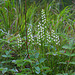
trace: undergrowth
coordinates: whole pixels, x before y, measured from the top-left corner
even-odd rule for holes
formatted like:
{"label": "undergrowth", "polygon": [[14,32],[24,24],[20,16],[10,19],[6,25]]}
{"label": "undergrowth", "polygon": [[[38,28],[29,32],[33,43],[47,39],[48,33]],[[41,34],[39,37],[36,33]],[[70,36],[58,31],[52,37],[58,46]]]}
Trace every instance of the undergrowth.
{"label": "undergrowth", "polygon": [[[25,14],[24,3],[20,0],[20,2],[15,1],[15,0],[4,0],[0,2],[0,40],[0,75],[74,75],[75,73],[75,36],[74,31],[75,33],[75,21],[74,17],[75,13],[74,9],[74,5],[67,6],[61,11],[59,11],[56,1],[54,0],[49,4],[45,3],[44,1],[39,4],[39,2],[36,6],[35,2],[32,4],[31,4],[30,8],[27,8],[26,17],[27,24],[26,22],[27,28],[27,42],[26,39],[26,35],[25,30],[26,32],[25,25]],[[28,56],[26,46],[26,41],[28,46],[29,58]],[[45,6],[41,6],[40,4],[44,5],[43,4],[43,2]],[[17,4],[19,3],[19,5]],[[39,8],[40,6],[40,10]]]}

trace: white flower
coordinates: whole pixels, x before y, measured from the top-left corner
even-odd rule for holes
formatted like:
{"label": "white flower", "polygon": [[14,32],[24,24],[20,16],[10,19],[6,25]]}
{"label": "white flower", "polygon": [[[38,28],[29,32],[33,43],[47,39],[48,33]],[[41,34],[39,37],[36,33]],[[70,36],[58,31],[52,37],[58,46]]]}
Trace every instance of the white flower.
{"label": "white flower", "polygon": [[17,72],[18,72],[17,68],[16,71]]}
{"label": "white flower", "polygon": [[56,37],[54,36],[53,36],[54,38]]}
{"label": "white flower", "polygon": [[51,38],[52,40],[54,39],[52,38]]}
{"label": "white flower", "polygon": [[55,39],[54,40],[55,42]]}
{"label": "white flower", "polygon": [[15,37],[17,37],[17,42],[18,48],[22,46],[22,40],[20,36],[20,34],[19,34]]}
{"label": "white flower", "polygon": [[54,30],[51,31],[54,32]]}
{"label": "white flower", "polygon": [[57,42],[56,45],[58,44]]}
{"label": "white flower", "polygon": [[32,27],[28,28],[28,38],[29,42],[34,42],[34,39],[32,33],[31,28]]}
{"label": "white flower", "polygon": [[38,44],[41,45],[41,43]]}

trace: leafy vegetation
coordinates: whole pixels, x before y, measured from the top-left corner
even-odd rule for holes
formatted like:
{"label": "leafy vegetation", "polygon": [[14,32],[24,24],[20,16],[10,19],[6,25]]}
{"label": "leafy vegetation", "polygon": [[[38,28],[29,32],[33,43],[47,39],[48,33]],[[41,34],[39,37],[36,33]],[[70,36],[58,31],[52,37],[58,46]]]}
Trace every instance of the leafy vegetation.
{"label": "leafy vegetation", "polygon": [[[28,3],[25,5],[25,2],[21,0],[4,0],[0,1],[0,75],[75,75],[75,33],[74,35],[75,29],[75,17],[74,19],[75,14],[75,10],[74,4],[72,4],[63,8],[64,9],[60,11],[58,2],[55,0],[50,1],[50,3],[46,3],[48,2],[44,0],[36,4],[35,1],[29,6],[27,5]],[[26,32],[27,30],[27,34]],[[26,7],[28,8],[25,8]]]}

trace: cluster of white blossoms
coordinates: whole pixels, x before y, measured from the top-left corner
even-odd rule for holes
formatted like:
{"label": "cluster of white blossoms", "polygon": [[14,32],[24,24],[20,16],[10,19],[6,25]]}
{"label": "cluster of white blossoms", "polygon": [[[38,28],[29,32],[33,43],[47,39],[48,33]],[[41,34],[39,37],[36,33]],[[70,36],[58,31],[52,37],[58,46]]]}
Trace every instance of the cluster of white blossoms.
{"label": "cluster of white blossoms", "polygon": [[34,39],[32,33],[31,28],[28,28],[28,38],[29,44],[31,41],[33,45],[34,43]]}
{"label": "cluster of white blossoms", "polygon": [[47,28],[46,25],[46,19],[44,9],[42,9],[41,14],[41,19],[42,19],[40,23],[39,21],[38,28],[37,40],[37,44],[41,45],[41,40],[43,42],[45,38],[44,39],[45,35],[45,28]]}
{"label": "cluster of white blossoms", "polygon": [[[38,27],[37,31],[37,35],[36,40],[37,38],[37,44],[40,45],[44,42],[51,43],[53,43],[50,41],[53,41],[57,44],[55,45],[60,45],[60,43],[59,36],[55,34],[54,30],[51,31],[51,36],[47,30],[46,20],[45,13],[44,9],[42,9],[41,14],[41,21],[39,23],[37,29]],[[33,45],[34,43],[34,38],[32,34],[31,28],[32,30],[31,26],[29,29],[28,27],[28,39],[30,43],[31,41]],[[46,30],[46,31],[45,32],[45,30]]]}
{"label": "cluster of white blossoms", "polygon": [[22,40],[20,36],[20,34],[19,34],[15,37],[17,37],[17,41],[18,47],[19,49],[22,45]]}
{"label": "cluster of white blossoms", "polygon": [[51,43],[51,37],[48,31],[47,31],[46,35],[47,39],[47,43]]}
{"label": "cluster of white blossoms", "polygon": [[42,20],[41,25],[41,37],[44,42],[45,35],[45,31],[47,27],[46,24],[46,20],[44,8],[43,10],[42,8],[41,15]]}
{"label": "cluster of white blossoms", "polygon": [[38,28],[37,39],[37,44],[41,45],[41,35],[40,37],[41,30],[40,32],[41,27],[41,23],[39,21]]}
{"label": "cluster of white blossoms", "polygon": [[42,27],[43,27],[47,28],[45,24],[46,24],[46,21],[45,12],[43,8],[41,12],[42,23]]}
{"label": "cluster of white blossoms", "polygon": [[60,41],[59,36],[55,34],[54,30],[52,30],[51,33],[51,38],[55,43],[56,45],[60,45]]}
{"label": "cluster of white blossoms", "polygon": [[46,21],[45,12],[43,8],[41,12],[41,17],[42,21],[40,23],[39,21],[38,28],[37,40],[37,44],[40,45],[41,45],[41,40],[42,42],[46,40],[47,43],[51,43],[51,40],[55,42],[56,45],[60,45],[60,43],[59,36],[55,34],[54,30],[51,31],[51,36],[48,31],[45,32],[46,29],[47,31]]}

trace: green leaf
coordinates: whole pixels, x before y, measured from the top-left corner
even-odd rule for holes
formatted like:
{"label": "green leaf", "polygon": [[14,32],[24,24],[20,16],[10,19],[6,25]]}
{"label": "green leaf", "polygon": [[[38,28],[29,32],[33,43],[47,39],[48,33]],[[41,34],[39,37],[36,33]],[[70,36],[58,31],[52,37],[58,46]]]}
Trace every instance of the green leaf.
{"label": "green leaf", "polygon": [[73,72],[72,75],[75,75],[75,72]]}
{"label": "green leaf", "polygon": [[46,70],[45,72],[47,75],[48,72],[52,72],[52,70]]}
{"label": "green leaf", "polygon": [[35,71],[38,75],[40,72],[40,68],[39,67],[35,67],[35,68],[36,71]]}
{"label": "green leaf", "polygon": [[65,62],[60,62],[57,64],[68,64]]}
{"label": "green leaf", "polygon": [[42,72],[42,75],[48,75],[44,72]]}
{"label": "green leaf", "polygon": [[53,55],[52,52],[47,52],[46,55]]}
{"label": "green leaf", "polygon": [[63,53],[64,55],[69,56],[71,55],[70,52],[65,52],[67,53]]}
{"label": "green leaf", "polygon": [[3,55],[1,56],[6,58],[11,57],[11,55]]}
{"label": "green leaf", "polygon": [[53,55],[54,56],[59,55],[64,53],[64,51],[60,51],[58,52],[49,52],[45,54],[48,55]]}
{"label": "green leaf", "polygon": [[3,71],[4,68],[0,68],[0,71]]}
{"label": "green leaf", "polygon": [[6,55],[8,55],[10,52],[11,51],[6,51]]}
{"label": "green leaf", "polygon": [[40,61],[40,63],[43,63],[46,59],[45,58],[41,58]]}
{"label": "green leaf", "polygon": [[16,41],[12,41],[14,42],[9,43],[9,45],[15,45],[16,43]]}
{"label": "green leaf", "polygon": [[22,67],[22,71],[26,72],[27,70],[29,73],[30,69],[31,68],[25,68],[23,69]]}
{"label": "green leaf", "polygon": [[38,58],[39,57],[39,53],[36,53],[35,56],[35,58]]}
{"label": "green leaf", "polygon": [[2,72],[4,74],[6,71],[7,73],[8,68],[4,68]]}
{"label": "green leaf", "polygon": [[75,54],[71,54],[71,56],[75,56]]}
{"label": "green leaf", "polygon": [[13,63],[16,63],[16,60],[12,60]]}
{"label": "green leaf", "polygon": [[73,45],[73,43],[74,39],[71,39],[69,43],[70,47],[74,46]]}
{"label": "green leaf", "polygon": [[11,38],[10,41],[16,40],[17,36],[16,38],[15,36]]}
{"label": "green leaf", "polygon": [[39,62],[36,62],[36,65],[39,65]]}
{"label": "green leaf", "polygon": [[7,56],[8,55],[3,55],[1,56],[6,58]]}
{"label": "green leaf", "polygon": [[69,62],[69,64],[75,65],[75,62]]}
{"label": "green leaf", "polygon": [[32,64],[33,60],[32,62],[30,59],[25,59],[22,61],[28,62]]}
{"label": "green leaf", "polygon": [[3,61],[0,63],[9,63],[13,60],[8,60],[10,61]]}
{"label": "green leaf", "polygon": [[20,60],[12,60],[12,63],[18,64],[16,65],[19,66],[19,67],[23,65],[24,64],[23,59],[18,59]]}
{"label": "green leaf", "polygon": [[16,63],[20,63],[24,61],[22,59],[20,60],[16,60]]}
{"label": "green leaf", "polygon": [[69,46],[66,45],[61,48],[68,49],[70,49],[68,50],[73,49]]}
{"label": "green leaf", "polygon": [[47,67],[42,67],[41,70],[45,70],[43,69],[48,70],[51,68]]}
{"label": "green leaf", "polygon": [[17,72],[16,69],[8,69],[8,71],[15,72]]}
{"label": "green leaf", "polygon": [[17,64],[17,66],[22,66],[24,64],[23,59],[18,59],[20,60],[12,60],[13,63]]}

